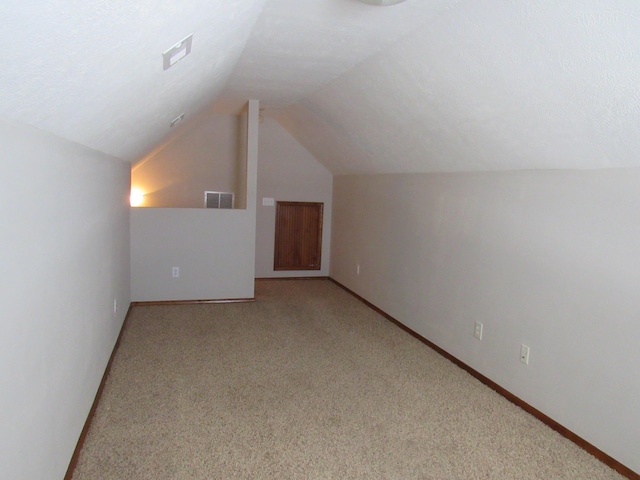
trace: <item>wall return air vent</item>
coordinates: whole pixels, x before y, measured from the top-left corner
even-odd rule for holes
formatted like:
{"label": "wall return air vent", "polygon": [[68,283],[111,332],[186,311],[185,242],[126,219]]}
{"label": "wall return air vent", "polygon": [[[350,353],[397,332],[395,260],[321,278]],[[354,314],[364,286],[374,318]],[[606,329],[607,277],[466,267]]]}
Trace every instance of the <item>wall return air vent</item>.
{"label": "wall return air vent", "polygon": [[234,203],[234,193],[227,192],[223,192],[205,191],[204,202],[205,208],[233,209]]}

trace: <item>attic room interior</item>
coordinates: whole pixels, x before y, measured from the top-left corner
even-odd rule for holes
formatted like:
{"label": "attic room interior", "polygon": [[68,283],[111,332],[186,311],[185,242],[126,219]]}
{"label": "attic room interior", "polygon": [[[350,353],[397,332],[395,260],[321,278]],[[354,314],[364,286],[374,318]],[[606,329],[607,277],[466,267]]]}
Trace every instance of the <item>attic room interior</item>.
{"label": "attic room interior", "polygon": [[[333,280],[603,453],[635,479],[640,471],[640,374],[640,295],[640,131],[640,3],[627,0],[409,0],[377,7],[360,0],[223,0],[104,2],[99,0],[23,2],[9,0],[0,4],[4,61],[0,74],[0,119],[3,276],[0,322],[0,478],[17,479],[64,479],[132,302],[255,299],[256,278],[315,277]],[[323,203],[321,267],[312,271],[274,271],[275,208],[264,200]],[[234,209],[203,208],[204,191],[234,192]],[[141,189],[146,205],[130,207],[131,187]],[[220,167],[222,158],[244,159],[240,167]],[[527,366],[521,360],[521,347],[527,346]]]}

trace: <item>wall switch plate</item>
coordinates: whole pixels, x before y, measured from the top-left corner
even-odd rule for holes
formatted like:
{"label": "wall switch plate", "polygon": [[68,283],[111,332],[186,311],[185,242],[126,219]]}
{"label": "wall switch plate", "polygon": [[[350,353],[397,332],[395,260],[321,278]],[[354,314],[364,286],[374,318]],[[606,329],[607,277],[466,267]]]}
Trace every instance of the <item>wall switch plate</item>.
{"label": "wall switch plate", "polygon": [[275,202],[274,198],[264,197],[262,199],[262,205],[265,206],[275,206]]}
{"label": "wall switch plate", "polygon": [[117,313],[117,299],[114,299],[113,302],[113,309],[114,313]]}
{"label": "wall switch plate", "polygon": [[478,340],[482,340],[483,332],[483,324],[480,322],[476,321],[474,325],[474,337],[478,339]]}
{"label": "wall switch plate", "polygon": [[526,345],[522,344],[521,346],[520,357],[520,361],[526,365],[530,364],[529,363],[530,348]]}
{"label": "wall switch plate", "polygon": [[174,278],[178,278],[180,274],[179,273],[179,267],[173,267],[172,270],[172,277]]}
{"label": "wall switch plate", "polygon": [[356,274],[359,275],[360,275],[360,264],[356,264]]}

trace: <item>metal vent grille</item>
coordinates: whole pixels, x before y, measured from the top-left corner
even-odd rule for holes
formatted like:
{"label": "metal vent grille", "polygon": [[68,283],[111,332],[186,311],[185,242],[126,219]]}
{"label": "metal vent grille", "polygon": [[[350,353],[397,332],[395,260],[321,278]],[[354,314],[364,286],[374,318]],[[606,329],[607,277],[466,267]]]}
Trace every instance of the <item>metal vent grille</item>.
{"label": "metal vent grille", "polygon": [[205,191],[205,195],[204,200],[205,204],[205,208],[233,209],[234,201],[234,193],[227,192],[223,192]]}

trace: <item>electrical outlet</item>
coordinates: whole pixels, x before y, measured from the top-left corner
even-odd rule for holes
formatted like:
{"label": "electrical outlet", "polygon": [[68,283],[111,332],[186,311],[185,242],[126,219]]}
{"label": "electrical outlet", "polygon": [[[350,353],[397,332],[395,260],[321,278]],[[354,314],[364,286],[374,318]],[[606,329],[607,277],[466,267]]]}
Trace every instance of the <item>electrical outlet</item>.
{"label": "electrical outlet", "polygon": [[178,278],[180,275],[179,271],[179,267],[173,267],[172,270],[172,277],[174,278]]}
{"label": "electrical outlet", "polygon": [[483,324],[480,322],[476,321],[474,325],[474,337],[478,339],[478,340],[482,340],[483,332]]}
{"label": "electrical outlet", "polygon": [[356,274],[359,275],[360,275],[360,264],[356,264]]}
{"label": "electrical outlet", "polygon": [[521,346],[520,357],[520,361],[526,365],[530,364],[529,363],[530,348],[526,345],[522,344]]}

